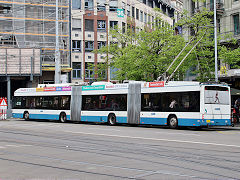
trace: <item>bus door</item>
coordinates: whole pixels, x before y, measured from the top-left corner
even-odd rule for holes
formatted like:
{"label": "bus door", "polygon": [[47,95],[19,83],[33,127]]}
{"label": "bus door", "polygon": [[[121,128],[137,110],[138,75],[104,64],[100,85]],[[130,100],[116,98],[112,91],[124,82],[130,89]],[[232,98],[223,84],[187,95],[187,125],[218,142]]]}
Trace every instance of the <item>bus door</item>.
{"label": "bus door", "polygon": [[207,124],[212,125],[225,125],[225,120],[229,120],[230,118],[230,110],[231,112],[230,103],[230,93],[228,87],[212,86],[205,86],[204,93],[204,120],[205,118]]}

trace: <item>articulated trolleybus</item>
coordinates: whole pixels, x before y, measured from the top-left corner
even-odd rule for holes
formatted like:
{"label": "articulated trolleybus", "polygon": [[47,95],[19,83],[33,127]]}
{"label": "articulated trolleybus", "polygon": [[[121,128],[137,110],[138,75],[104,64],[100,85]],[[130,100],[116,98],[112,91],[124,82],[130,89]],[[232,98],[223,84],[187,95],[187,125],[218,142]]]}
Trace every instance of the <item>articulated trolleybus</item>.
{"label": "articulated trolleybus", "polygon": [[69,120],[87,122],[108,122],[111,126],[118,123],[141,124],[165,125],[171,128],[176,128],[180,126],[201,127],[212,126],[227,126],[231,125],[230,89],[229,86],[221,84],[207,84],[196,82],[173,81],[168,83],[161,81],[159,82],[131,82],[127,84],[107,84],[87,86],[44,87],[42,88],[22,88],[15,91],[13,102],[13,117],[17,118],[32,119],[40,119],[59,120],[62,122]]}

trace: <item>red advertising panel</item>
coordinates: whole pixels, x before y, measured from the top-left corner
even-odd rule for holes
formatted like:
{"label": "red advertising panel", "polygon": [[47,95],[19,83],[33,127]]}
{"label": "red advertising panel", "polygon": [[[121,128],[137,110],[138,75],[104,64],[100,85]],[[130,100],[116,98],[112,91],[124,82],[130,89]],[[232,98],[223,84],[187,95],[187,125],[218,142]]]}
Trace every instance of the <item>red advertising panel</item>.
{"label": "red advertising panel", "polygon": [[164,81],[160,81],[158,82],[149,82],[149,87],[164,87]]}
{"label": "red advertising panel", "polygon": [[56,91],[56,87],[44,87],[44,91]]}

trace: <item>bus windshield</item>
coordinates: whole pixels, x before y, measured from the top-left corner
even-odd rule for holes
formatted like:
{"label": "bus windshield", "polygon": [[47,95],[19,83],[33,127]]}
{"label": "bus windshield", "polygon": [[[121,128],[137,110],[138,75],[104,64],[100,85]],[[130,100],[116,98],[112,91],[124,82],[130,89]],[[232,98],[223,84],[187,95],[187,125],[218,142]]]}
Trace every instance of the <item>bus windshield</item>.
{"label": "bus windshield", "polygon": [[205,91],[204,96],[205,104],[216,104],[229,105],[230,101],[230,99],[225,97],[229,97],[229,91],[227,87],[211,86],[205,86]]}

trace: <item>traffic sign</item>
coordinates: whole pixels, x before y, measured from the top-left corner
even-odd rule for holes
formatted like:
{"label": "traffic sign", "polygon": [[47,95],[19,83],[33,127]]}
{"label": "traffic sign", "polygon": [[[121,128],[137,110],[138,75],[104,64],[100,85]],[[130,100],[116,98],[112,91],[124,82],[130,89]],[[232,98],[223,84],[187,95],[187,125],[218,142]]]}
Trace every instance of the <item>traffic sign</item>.
{"label": "traffic sign", "polygon": [[0,120],[5,120],[7,117],[7,98],[0,98]]}

